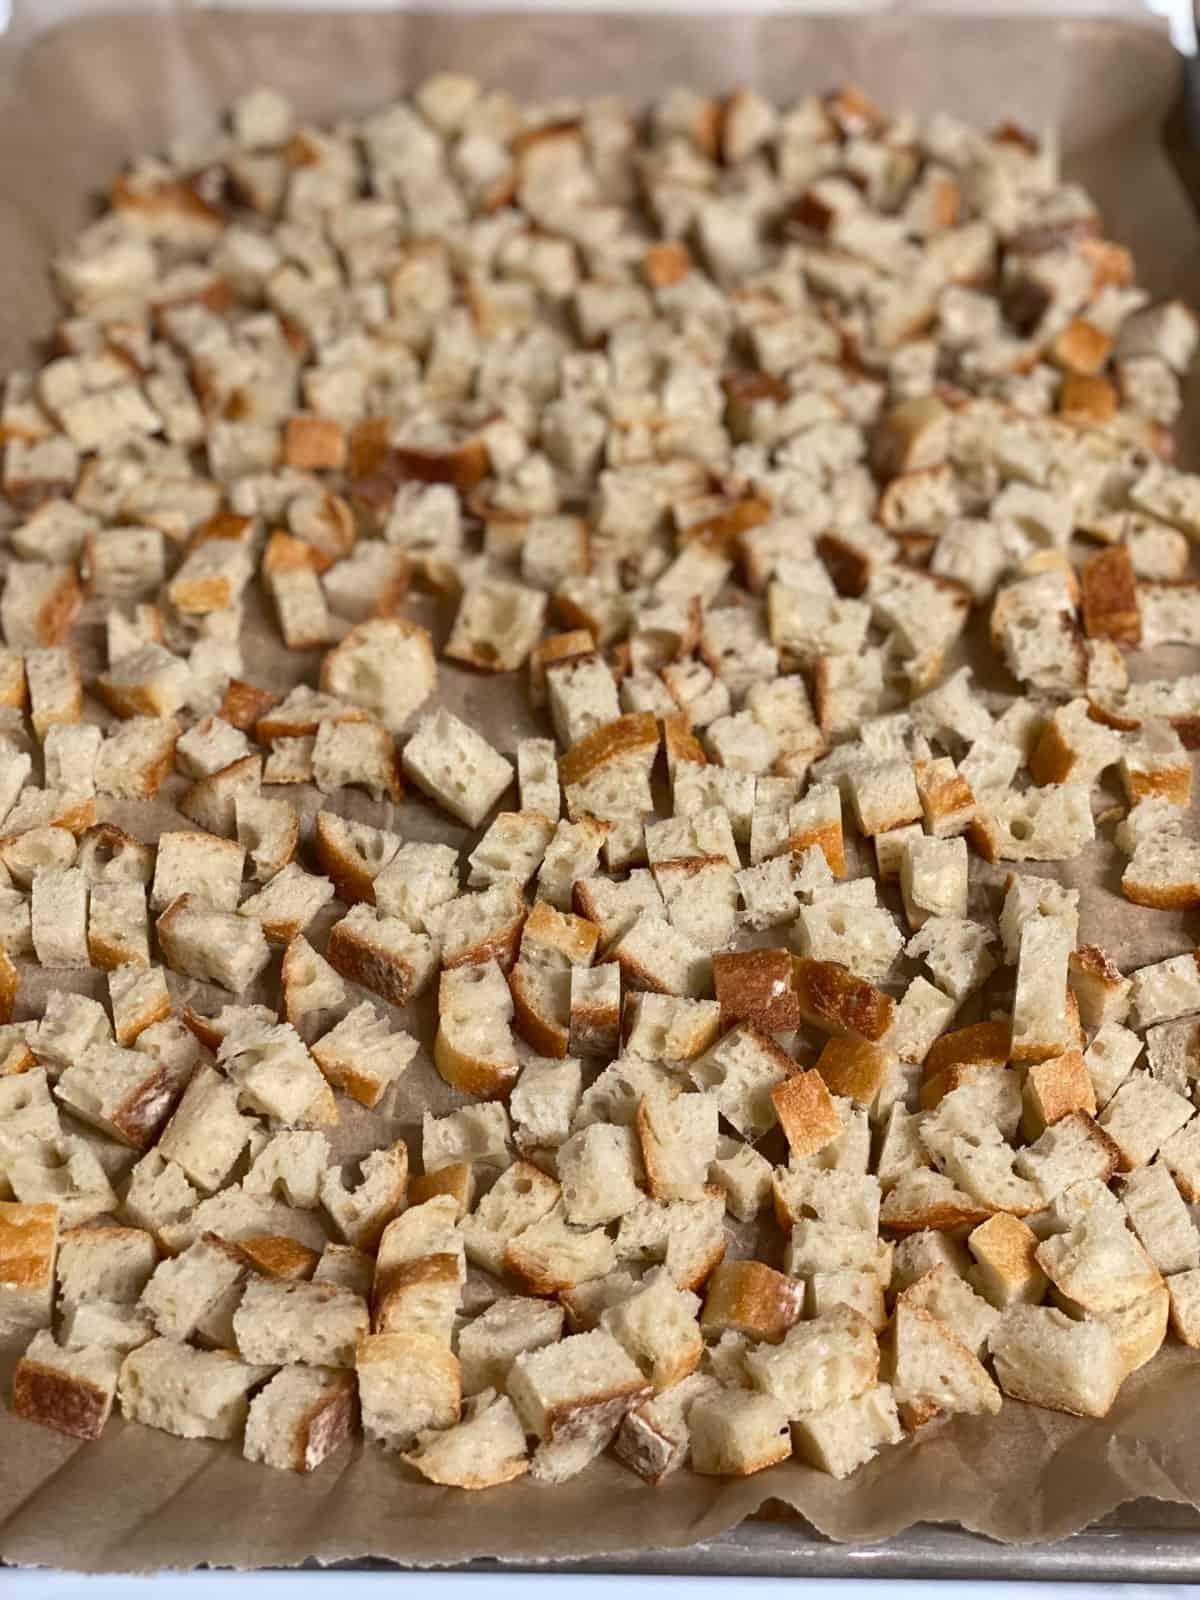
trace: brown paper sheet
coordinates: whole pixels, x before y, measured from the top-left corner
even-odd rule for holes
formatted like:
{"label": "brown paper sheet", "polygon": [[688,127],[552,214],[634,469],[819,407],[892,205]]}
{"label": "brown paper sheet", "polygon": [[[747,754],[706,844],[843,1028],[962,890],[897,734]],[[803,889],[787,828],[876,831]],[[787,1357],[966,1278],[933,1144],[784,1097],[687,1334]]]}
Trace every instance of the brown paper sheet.
{"label": "brown paper sheet", "polygon": [[[199,13],[183,7],[168,14],[85,18],[0,57],[0,369],[25,361],[52,314],[46,261],[87,217],[90,199],[125,157],[207,129],[236,94],[260,80],[276,83],[317,121],[381,104],[436,67],[459,66],[527,96],[619,91],[636,104],[676,81],[721,89],[746,80],[781,100],[852,77],[889,105],[949,109],[986,125],[1007,116],[1030,126],[1060,125],[1069,169],[1096,193],[1115,236],[1136,248],[1142,280],[1158,293],[1194,291],[1200,229],[1159,145],[1160,124],[1175,95],[1178,65],[1163,37],[1148,27],[1107,22],[926,17],[701,19]],[[963,1419],[885,1454],[843,1484],[792,1462],[742,1483],[678,1474],[656,1490],[608,1459],[553,1493],[526,1481],[470,1498],[426,1484],[377,1450],[353,1445],[306,1479],[244,1463],[233,1446],[184,1442],[114,1417],[99,1445],[78,1445],[0,1412],[0,1559],[99,1572],[199,1565],[267,1566],[370,1556],[441,1565],[485,1555],[529,1563],[682,1547],[725,1531],[770,1500],[784,1503],[835,1540],[878,1540],[919,1521],[950,1521],[1008,1542],[1061,1539],[1132,1498],[1149,1497],[1200,1506],[1200,1452],[1192,1420],[1200,1403],[1200,1359],[1173,1347],[1128,1383],[1105,1422],[1077,1421],[1008,1401],[998,1419]],[[1105,944],[1126,969],[1195,944],[1183,915],[1135,912],[1116,893],[1118,865],[1105,843],[1058,870],[1081,894],[1081,939]],[[446,1110],[456,1101],[429,1064],[429,1009],[404,1018],[426,1047],[378,1116],[343,1103],[339,1156],[418,1131],[421,1109]],[[508,751],[532,726],[516,680],[483,680],[445,669],[441,695]],[[317,660],[287,654],[260,612],[246,632],[247,677],[280,689],[313,674]],[[424,838],[467,839],[416,801],[395,809],[339,794],[335,809]],[[175,778],[158,808],[102,807],[144,837],[180,822],[169,802],[182,784]],[[215,1010],[228,996],[172,977],[173,998]],[[33,1015],[53,977],[28,974],[20,1015]],[[1160,675],[1187,654],[1162,652],[1136,660],[1138,675]],[[102,974],[71,975],[71,985],[103,996]],[[95,624],[81,638],[93,670],[100,664]],[[427,606],[423,617],[443,639],[448,620]],[[310,824],[319,797],[307,794],[304,819]],[[0,1357],[5,1391],[15,1357]]]}

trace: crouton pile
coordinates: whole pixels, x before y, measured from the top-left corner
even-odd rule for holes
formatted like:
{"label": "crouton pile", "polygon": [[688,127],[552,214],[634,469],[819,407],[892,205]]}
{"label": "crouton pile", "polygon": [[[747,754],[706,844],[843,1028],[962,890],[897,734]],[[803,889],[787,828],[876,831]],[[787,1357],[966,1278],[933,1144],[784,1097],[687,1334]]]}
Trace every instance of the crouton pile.
{"label": "crouton pile", "polygon": [[[1200,949],[1124,972],[1052,865],[1116,843],[1130,918],[1200,908],[1200,848],[1189,820],[1200,679],[1157,648],[1200,645],[1200,584],[1187,573],[1200,528],[1200,478],[1171,465],[1171,432],[1198,325],[1181,303],[1151,304],[1085,191],[1061,177],[1052,141],[884,112],[853,86],[779,110],[744,87],[722,101],[675,89],[642,118],[616,99],[524,106],[465,77],[441,74],[367,121],[318,130],[267,88],[235,105],[227,132],[134,164],[53,270],[66,307],[41,370],[8,374],[0,420],[10,523],[0,622],[0,1335],[26,1344],[11,1391],[16,1415],[90,1441],[110,1419],[226,1441],[275,1469],[315,1470],[357,1431],[434,1483],[478,1490],[521,1476],[562,1483],[607,1451],[651,1484],[678,1470],[743,1476],[793,1457],[841,1478],[909,1434],[1016,1400],[1097,1418],[1168,1335],[1200,1349]],[[436,1067],[445,1091],[413,1140],[394,1135]],[[344,1117],[375,1132],[359,1162],[344,1165],[330,1132]],[[20,991],[33,961],[56,983],[34,1021]],[[268,635],[291,676],[249,671]]]}

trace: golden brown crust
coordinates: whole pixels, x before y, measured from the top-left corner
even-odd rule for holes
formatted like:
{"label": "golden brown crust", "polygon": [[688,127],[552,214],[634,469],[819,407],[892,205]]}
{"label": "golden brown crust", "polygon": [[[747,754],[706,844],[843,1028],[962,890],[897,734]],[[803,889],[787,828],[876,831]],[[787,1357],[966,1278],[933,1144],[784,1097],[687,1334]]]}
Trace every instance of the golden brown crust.
{"label": "golden brown crust", "polygon": [[111,1395],[81,1376],[74,1376],[26,1357],[19,1362],[13,1376],[12,1407],[16,1415],[82,1441],[100,1438],[111,1404]]}
{"label": "golden brown crust", "polygon": [[1057,1056],[1034,1064],[1026,1071],[1024,1088],[1026,1107],[1023,1130],[1029,1139],[1036,1139],[1046,1126],[1054,1124],[1070,1113],[1078,1111],[1095,1117],[1097,1108],[1092,1082],[1081,1051],[1076,1047]]}
{"label": "golden brown crust", "polygon": [[279,701],[279,696],[235,678],[231,677],[218,714],[226,721],[243,732],[250,732],[256,725]]}
{"label": "golden brown crust", "polygon": [[900,1212],[898,1203],[893,1203],[899,1191],[894,1190],[884,1199],[881,1211],[881,1227],[889,1232],[903,1235],[924,1230],[944,1232],[963,1227],[973,1227],[985,1221],[993,1214],[991,1208],[969,1200],[965,1195],[961,1201],[940,1201],[926,1202],[906,1212]]}
{"label": "golden brown crust", "polygon": [[409,479],[427,483],[450,483],[462,494],[469,493],[478,487],[490,470],[490,461],[486,445],[480,439],[467,439],[451,450],[426,450],[394,445],[390,453],[395,472],[399,479]]}
{"label": "golden brown crust", "polygon": [[1041,1272],[1035,1259],[1040,1240],[1026,1222],[1013,1214],[998,1212],[972,1231],[968,1243],[973,1254],[1009,1284],[1023,1284]]}
{"label": "golden brown crust", "polygon": [[345,919],[334,925],[330,933],[325,957],[340,975],[372,991],[394,1005],[404,1005],[412,996],[418,974],[413,964],[401,955],[381,949],[368,938],[346,924]]}
{"label": "golden brown crust", "polygon": [[1106,638],[1135,647],[1141,641],[1141,622],[1136,573],[1127,546],[1115,545],[1089,558],[1081,568],[1083,630],[1089,638]]}
{"label": "golden brown crust", "polygon": [[846,865],[842,822],[840,815],[837,819],[826,823],[816,823],[796,829],[789,835],[789,848],[792,855],[797,858],[806,849],[816,845],[821,849],[832,874],[836,877],[844,876]]}
{"label": "golden brown crust", "polygon": [[1162,798],[1175,805],[1186,807],[1190,805],[1192,786],[1192,769],[1190,763],[1186,766],[1166,767],[1140,772],[1129,772],[1126,779],[1133,804],[1144,798]]}
{"label": "golden brown crust", "polygon": [[1076,317],[1065,326],[1051,342],[1048,353],[1052,362],[1068,373],[1094,377],[1102,372],[1112,351],[1113,338],[1094,324],[1081,317]]}
{"label": "golden brown crust", "polygon": [[58,1235],[58,1207],[53,1204],[32,1205],[16,1202],[0,1202],[0,1284],[13,1289],[35,1289],[53,1282]]}
{"label": "golden brown crust", "polygon": [[340,471],[345,464],[347,453],[347,441],[344,426],[335,419],[310,413],[297,413],[290,416],[285,426],[284,441],[284,461],[286,465],[302,470],[323,470]]}
{"label": "golden brown crust", "polygon": [[82,603],[82,591],[73,569],[64,573],[55,588],[45,598],[37,611],[35,624],[40,644],[49,647],[62,645],[68,636]]}
{"label": "golden brown crust", "polygon": [[[770,520],[773,511],[766,500],[751,497],[732,502],[712,515],[691,524],[677,535],[677,543],[682,548],[696,543],[731,560],[736,556],[743,533]],[[720,659],[713,656],[701,643],[700,654],[710,668],[716,672]]]}
{"label": "golden brown crust", "polygon": [[20,983],[20,973],[5,949],[0,949],[0,1024],[7,1024],[11,1022]]}
{"label": "golden brown crust", "polygon": [[1074,748],[1065,740],[1057,723],[1052,720],[1046,724],[1029,759],[1029,769],[1035,783],[1039,785],[1060,784],[1067,781],[1077,762],[1078,755]]}
{"label": "golden brown crust", "polygon": [[1200,879],[1165,885],[1151,884],[1140,882],[1132,876],[1132,865],[1127,867],[1121,881],[1122,894],[1130,902],[1156,909],[1187,910],[1200,906]]}
{"label": "golden brown crust", "polygon": [[263,1275],[284,1280],[311,1279],[320,1258],[320,1253],[287,1236],[256,1236],[240,1240],[236,1248],[251,1268]]}
{"label": "golden brown crust", "polygon": [[[259,567],[264,576],[271,577],[299,570],[310,570],[320,575],[332,565],[333,558],[313,545],[281,530],[276,530],[270,536]],[[208,610],[230,602],[204,596],[200,609]],[[214,579],[207,582],[225,584],[225,579]]]}
{"label": "golden brown crust", "polygon": [[931,1046],[923,1063],[923,1075],[926,1080],[936,1077],[948,1068],[962,1066],[1005,1066],[1009,1060],[1011,1045],[1011,1025],[1006,1021],[989,1021],[970,1025],[942,1034]]}
{"label": "golden brown crust", "polygon": [[713,971],[716,996],[721,1008],[721,1027],[726,1030],[739,1022],[749,1022],[766,1034],[788,1031],[799,1026],[801,1018],[800,1005],[793,983],[793,958],[787,950],[779,948],[763,948],[747,951],[716,954],[713,958]]}
{"label": "golden brown crust", "polygon": [[1112,420],[1118,409],[1118,394],[1115,385],[1105,376],[1076,373],[1067,373],[1064,377],[1058,399],[1058,414],[1066,421],[1077,424],[1101,425]]}
{"label": "golden brown crust", "polygon": [[803,1020],[828,1032],[856,1034],[873,1042],[881,1040],[891,1026],[895,1011],[895,1002],[864,979],[858,978],[840,963],[794,958],[794,983]]}
{"label": "golden brown crust", "polygon": [[524,953],[537,946],[551,949],[566,958],[568,964],[586,966],[590,964],[598,942],[599,930],[593,922],[586,918],[557,910],[547,902],[538,900],[524,921],[522,949]]}
{"label": "golden brown crust", "polygon": [[652,712],[630,713],[598,728],[575,742],[559,760],[559,778],[564,786],[580,783],[600,770],[630,758],[652,763],[659,741],[658,721]]}
{"label": "golden brown crust", "polygon": [[12,651],[5,651],[0,654],[0,706],[16,709],[23,709],[26,703],[27,689],[24,661],[22,656]]}
{"label": "golden brown crust", "polygon": [[937,762],[917,761],[913,763],[914,778],[923,813],[932,833],[938,837],[965,830],[975,815],[976,797],[967,780],[956,770],[949,774],[941,770]]}
{"label": "golden brown crust", "polygon": [[687,713],[682,710],[665,715],[661,720],[662,736],[669,771],[673,771],[678,762],[688,761],[700,765],[708,765],[708,756],[701,742],[691,731],[691,724]]}
{"label": "golden brown crust", "polygon": [[435,1037],[433,1056],[435,1066],[445,1082],[463,1093],[493,1098],[507,1093],[519,1072],[519,1063],[499,1065],[488,1058],[469,1055],[449,1043],[440,1027]]}
{"label": "golden brown crust", "polygon": [[716,1267],[709,1279],[701,1319],[701,1328],[706,1335],[732,1330],[769,1343],[778,1343],[803,1314],[805,1287],[804,1281],[783,1274],[755,1259],[726,1261]]}
{"label": "golden brown crust", "polygon": [[822,1149],[843,1131],[842,1119],[822,1077],[816,1070],[796,1072],[772,1090],[771,1098],[792,1154],[798,1157],[810,1155]]}
{"label": "golden brown crust", "polygon": [[537,970],[518,962],[509,975],[509,986],[513,1002],[513,1026],[522,1038],[540,1055],[551,1058],[560,1059],[567,1057],[569,1045],[569,1022],[562,1022],[542,1009]]}
{"label": "golden brown crust", "polygon": [[529,655],[530,695],[534,706],[544,705],[546,697],[546,676],[549,668],[567,661],[576,660],[597,654],[593,634],[586,628],[580,627],[552,635],[535,646]]}
{"label": "golden brown crust", "polygon": [[330,813],[319,811],[315,820],[313,848],[317,863],[322,873],[332,881],[338,898],[348,906],[360,902],[375,904],[374,874],[356,853],[344,850],[336,832],[336,824],[342,820]]}
{"label": "golden brown crust", "polygon": [[419,1303],[426,1291],[451,1288],[456,1294],[460,1280],[458,1256],[450,1253],[434,1253],[390,1267],[376,1268],[371,1303],[372,1327],[375,1332],[386,1332],[403,1323],[404,1302],[410,1295]]}
{"label": "golden brown crust", "polygon": [[682,281],[690,274],[692,267],[690,252],[682,241],[664,241],[649,246],[643,257],[643,272],[648,284],[654,288],[670,287]]}
{"label": "golden brown crust", "polygon": [[891,1052],[879,1045],[860,1038],[830,1038],[825,1044],[815,1066],[832,1095],[850,1098],[864,1106],[870,1106],[876,1099],[889,1067],[894,1059]]}
{"label": "golden brown crust", "polygon": [[456,1220],[460,1220],[471,1207],[474,1189],[471,1165],[465,1162],[456,1162],[440,1168],[435,1172],[412,1178],[409,1187],[409,1206],[417,1206],[432,1198],[447,1194],[456,1201]]}

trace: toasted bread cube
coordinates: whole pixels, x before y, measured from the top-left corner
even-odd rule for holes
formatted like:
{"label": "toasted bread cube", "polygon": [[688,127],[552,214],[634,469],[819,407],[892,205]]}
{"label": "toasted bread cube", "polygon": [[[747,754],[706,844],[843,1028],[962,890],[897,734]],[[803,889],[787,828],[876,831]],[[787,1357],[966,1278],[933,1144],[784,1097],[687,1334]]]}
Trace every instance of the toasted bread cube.
{"label": "toasted bread cube", "polygon": [[326,953],[329,962],[339,974],[370,989],[394,1005],[402,1005],[421,991],[432,976],[435,964],[434,946],[426,935],[415,932],[399,916],[381,915],[370,905],[357,903],[331,931]]}
{"label": "toasted bread cube", "polygon": [[602,1313],[599,1326],[614,1336],[645,1373],[657,1393],[674,1386],[699,1366],[704,1346],[696,1316],[700,1302],[694,1294],[677,1288],[664,1268],[659,1268],[630,1296]]}
{"label": "toasted bread cube", "polygon": [[642,1197],[637,1180],[643,1175],[640,1148],[633,1129],[597,1123],[583,1128],[559,1146],[556,1167],[561,1185],[564,1211],[569,1222],[585,1227],[614,1221],[638,1203]]}
{"label": "toasted bread cube", "polygon": [[7,1337],[19,1332],[49,1327],[53,1303],[59,1224],[59,1209],[51,1204],[24,1204],[0,1201],[0,1335]]}
{"label": "toasted bread cube", "polygon": [[794,978],[802,1020],[835,1035],[856,1034],[875,1043],[881,1040],[892,1025],[896,1003],[869,983],[855,976],[839,963],[805,959],[795,961]]}
{"label": "toasted bread cube", "polygon": [[510,1370],[509,1391],[525,1428],[541,1441],[532,1466],[535,1477],[559,1482],[581,1470],[609,1443],[627,1409],[646,1398],[650,1388],[638,1367],[609,1332],[600,1329],[569,1337],[555,1345],[519,1354]]}
{"label": "toasted bread cube", "polygon": [[[140,882],[117,881],[92,882],[89,895],[87,939],[91,965],[113,972],[123,967],[135,968],[144,973],[149,967],[149,929],[145,890]],[[136,1015],[147,1015],[150,1022],[158,1019],[144,1011],[130,1014],[131,1023]],[[164,1015],[159,996],[157,1016]]]}
{"label": "toasted bread cube", "polygon": [[705,1093],[674,1095],[668,1092],[653,1091],[643,1097],[638,1109],[636,1126],[649,1191],[655,1198],[669,1200],[698,1200],[704,1195],[709,1165],[716,1154],[718,1107],[716,1099]]}
{"label": "toasted bread cube", "polygon": [[1104,1107],[1129,1075],[1143,1048],[1142,1040],[1120,1023],[1111,1022],[1101,1026],[1083,1057],[1090,1076],[1097,1104]]}
{"label": "toasted bread cube", "polygon": [[820,848],[832,873],[839,877],[846,871],[840,793],[836,786],[831,784],[812,785],[802,800],[796,801],[789,810],[789,847],[794,858],[801,856],[805,850],[814,845]]}
{"label": "toasted bread cube", "polygon": [[1033,1064],[1026,1073],[1023,1091],[1022,1131],[1028,1142],[1034,1142],[1048,1126],[1074,1110],[1094,1116],[1097,1108],[1092,1082],[1082,1054],[1078,1049],[1072,1049],[1058,1056]]}
{"label": "toasted bread cube", "polygon": [[1179,1132],[1195,1112],[1191,1103],[1146,1073],[1138,1071],[1132,1074],[1117,1090],[1100,1115],[1100,1127],[1117,1148],[1120,1171],[1128,1172],[1151,1161],[1159,1148]]}
{"label": "toasted bread cube", "polygon": [[680,1383],[633,1408],[624,1416],[613,1450],[620,1460],[649,1482],[658,1483],[685,1463],[689,1446],[687,1419],[696,1401],[704,1395],[715,1393],[719,1386],[716,1379],[706,1374],[694,1373]]}
{"label": "toasted bread cube", "polygon": [[159,942],[170,966],[180,973],[206,981],[216,982],[236,994],[244,991],[269,962],[269,948],[260,926],[231,912],[217,911],[183,893],[164,911],[156,923]]}
{"label": "toasted bread cube", "polygon": [[365,1435],[388,1451],[407,1450],[426,1427],[452,1427],[461,1410],[461,1382],[458,1360],[436,1336],[417,1330],[404,1330],[372,1335],[360,1341],[356,1366]]}
{"label": "toasted bread cube", "polygon": [[289,1206],[300,1209],[315,1209],[319,1202],[322,1176],[329,1159],[328,1141],[321,1131],[282,1131],[274,1134],[255,1156],[243,1182],[245,1192],[269,1199],[278,1196]]}
{"label": "toasted bread cube", "polygon": [[279,1469],[301,1472],[313,1471],[340,1448],[353,1431],[358,1410],[354,1378],[346,1372],[320,1367],[286,1366],[251,1399],[243,1446],[244,1457]]}
{"label": "toasted bread cube", "polygon": [[1170,1300],[1170,1321],[1172,1329],[1181,1342],[1190,1348],[1200,1347],[1200,1270],[1194,1269],[1174,1274],[1165,1281]]}
{"label": "toasted bread cube", "polygon": [[579,1061],[573,1058],[559,1059],[533,1058],[524,1065],[509,1100],[518,1147],[526,1153],[541,1148],[556,1148],[568,1139],[581,1096],[582,1074]]}
{"label": "toasted bread cube", "polygon": [[405,1460],[430,1482],[474,1491],[513,1481],[529,1470],[524,1432],[512,1402],[488,1388],[467,1401],[462,1421],[444,1431],[428,1430],[419,1434],[415,1449],[405,1454]]}
{"label": "toasted bread cube", "polygon": [[241,1287],[247,1276],[248,1266],[236,1247],[212,1235],[203,1235],[180,1254],[163,1260],[155,1269],[141,1296],[139,1308],[158,1334],[182,1341],[191,1338],[204,1323],[218,1313],[232,1312],[240,1298]]}
{"label": "toasted bread cube", "polygon": [[871,1107],[877,1101],[886,1076],[896,1060],[886,1048],[863,1039],[833,1038],[826,1042],[814,1067],[832,1095],[847,1097],[861,1105]]}
{"label": "toasted bread cube", "polygon": [[825,1147],[843,1131],[842,1118],[820,1073],[808,1071],[796,1073],[777,1085],[771,1093],[772,1102],[794,1158],[815,1154]]}
{"label": "toasted bread cube", "polygon": [[46,1328],[36,1333],[14,1371],[12,1402],[14,1414],[79,1440],[99,1439],[107,1422],[116,1393],[122,1358],[120,1351],[101,1347],[63,1349]]}
{"label": "toasted bread cube", "polygon": [[1119,1347],[1111,1330],[1099,1321],[1074,1322],[1060,1311],[1048,1307],[1017,1305],[1010,1307],[989,1339],[998,1383],[1007,1395],[1078,1416],[1105,1416],[1126,1374]]}
{"label": "toasted bread cube", "polygon": [[131,1352],[122,1363],[117,1391],[125,1418],[186,1438],[233,1439],[241,1434],[248,1411],[248,1393],[268,1376],[269,1369],[247,1364],[226,1351],[200,1351],[167,1338],[157,1338]]}
{"label": "toasted bread cube", "polygon": [[745,1477],[785,1460],[792,1454],[792,1441],[785,1408],[770,1395],[722,1391],[699,1398],[692,1407],[688,1419],[692,1466],[694,1471],[707,1475]]}
{"label": "toasted bread cube", "polygon": [[480,735],[446,711],[438,711],[423,719],[403,750],[403,769],[418,787],[467,826],[476,829],[513,779],[513,768]]}
{"label": "toasted bread cube", "polygon": [[1059,1054],[1068,1045],[1066,1007],[1068,963],[1073,942],[1072,931],[1061,918],[1040,916],[1029,919],[1022,928],[1013,1013],[1012,1059],[1019,1061],[1037,1062]]}
{"label": "toasted bread cube", "polygon": [[749,1024],[739,1024],[722,1036],[720,1040],[694,1062],[690,1070],[694,1082],[714,1098],[721,1113],[744,1138],[755,1139],[767,1131],[778,1120],[773,1092],[785,1082],[794,1070],[794,1062],[768,1036]]}
{"label": "toasted bread cube", "polygon": [[1039,1239],[1021,1218],[998,1212],[972,1231],[966,1242],[976,1264],[967,1274],[975,1288],[994,1306],[1002,1310],[1015,1303],[1038,1303],[1046,1293],[1047,1279],[1036,1259]]}
{"label": "toasted bread cube", "polygon": [[408,1181],[407,1147],[401,1139],[390,1146],[372,1151],[359,1162],[360,1181],[354,1189],[347,1189],[341,1169],[328,1169],[321,1178],[321,1204],[346,1242],[361,1250],[373,1250],[387,1224],[404,1205]]}
{"label": "toasted bread cube", "polygon": [[901,890],[906,916],[911,927],[920,928],[931,916],[965,918],[967,909],[968,863],[966,844],[962,838],[922,837],[909,842],[902,852],[900,876]]}
{"label": "toasted bread cube", "polygon": [[237,909],[238,915],[257,922],[269,941],[286,945],[306,929],[324,906],[334,897],[334,887],[329,879],[308,874],[292,861],[271,878],[263,888],[240,904]]}
{"label": "toasted bread cube", "polygon": [[731,1330],[761,1340],[778,1343],[803,1314],[805,1293],[804,1284],[753,1259],[719,1263],[709,1280],[701,1318],[701,1326],[706,1336]]}
{"label": "toasted bread cube", "polygon": [[1122,1200],[1131,1225],[1145,1251],[1159,1271],[1165,1275],[1192,1270],[1200,1266],[1200,1237],[1168,1168],[1159,1161],[1130,1173],[1123,1185]]}
{"label": "toasted bread cube", "polygon": [[518,1062],[510,1026],[513,1013],[512,999],[500,968],[494,960],[444,971],[439,982],[439,1023],[434,1048],[434,1063],[446,1081],[468,1093],[494,1094],[510,1086],[517,1075]]}
{"label": "toasted bread cube", "polygon": [[[430,634],[418,625],[399,618],[373,618],[355,626],[337,646],[327,654],[322,665],[321,689],[363,707],[393,732],[401,731],[410,716],[426,701],[437,685],[437,674]],[[442,712],[433,715],[452,724],[457,720]],[[427,718],[417,729],[417,737],[430,724]],[[409,773],[419,785],[422,781],[414,770]],[[419,751],[412,756],[416,764]]]}

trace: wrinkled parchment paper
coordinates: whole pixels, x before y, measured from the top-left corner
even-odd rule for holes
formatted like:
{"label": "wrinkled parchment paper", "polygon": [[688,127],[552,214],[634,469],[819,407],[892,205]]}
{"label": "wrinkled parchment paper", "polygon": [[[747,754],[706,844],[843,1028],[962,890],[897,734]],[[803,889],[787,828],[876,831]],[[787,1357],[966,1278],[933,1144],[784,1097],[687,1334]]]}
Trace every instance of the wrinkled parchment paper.
{"label": "wrinkled parchment paper", "polygon": [[[1069,169],[1096,193],[1114,236],[1135,247],[1141,279],[1157,293],[1197,294],[1200,228],[1159,144],[1160,123],[1176,92],[1178,66],[1163,36],[1147,26],[1101,21],[936,17],[697,19],[199,13],[184,7],[132,17],[89,16],[24,46],[0,46],[0,369],[27,362],[54,309],[45,274],[48,258],[86,219],[94,196],[123,158],[208,129],[236,94],[261,80],[279,85],[316,121],[382,104],[437,67],[461,67],[527,96],[616,91],[639,104],[675,81],[724,90],[743,80],[782,100],[853,77],[889,106],[949,110],[986,125],[1008,116],[1034,128],[1060,125]],[[791,1506],[826,1536],[876,1541],[919,1521],[949,1521],[1009,1542],[1059,1539],[1136,1497],[1200,1505],[1200,1358],[1173,1346],[1127,1384],[1105,1422],[1078,1421],[1007,1401],[999,1418],[962,1419],[884,1454],[843,1484],[791,1462],[742,1483],[677,1474],[656,1490],[607,1458],[554,1492],[524,1481],[469,1498],[422,1482],[382,1451],[351,1445],[307,1479],[245,1463],[234,1446],[184,1441],[113,1418],[100,1444],[79,1445],[0,1412],[0,1559],[93,1571],[135,1571],[206,1564],[252,1567],[370,1556],[437,1565],[483,1556],[538,1562],[680,1547],[720,1534],[771,1500]],[[1132,909],[1116,893],[1120,866],[1106,842],[1054,871],[1082,891],[1080,940],[1103,943],[1126,969],[1194,945],[1186,917]],[[336,1149],[347,1158],[396,1135],[415,1138],[423,1106],[442,1112],[457,1101],[431,1068],[429,1006],[403,1018],[426,1048],[377,1116],[344,1102]],[[518,679],[477,679],[443,668],[442,697],[510,752],[531,726]],[[269,620],[251,607],[245,639],[247,678],[280,689],[315,675],[317,656],[288,655]],[[468,836],[416,801],[395,809],[349,790],[335,797],[334,809],[420,837],[464,844]],[[101,802],[101,812],[146,837],[181,822],[170,803],[183,784],[175,777],[154,809]],[[229,997],[171,975],[173,998],[213,1010]],[[56,975],[27,974],[18,1015],[34,1015]],[[1137,675],[1156,675],[1185,660],[1178,650],[1139,658]],[[443,642],[449,619],[426,600],[411,607]],[[104,997],[103,974],[58,974],[56,980]],[[100,628],[84,622],[85,668],[99,668]],[[15,1355],[0,1357],[5,1392]],[[307,827],[319,797],[302,796]],[[321,946],[331,911],[313,934]]]}

